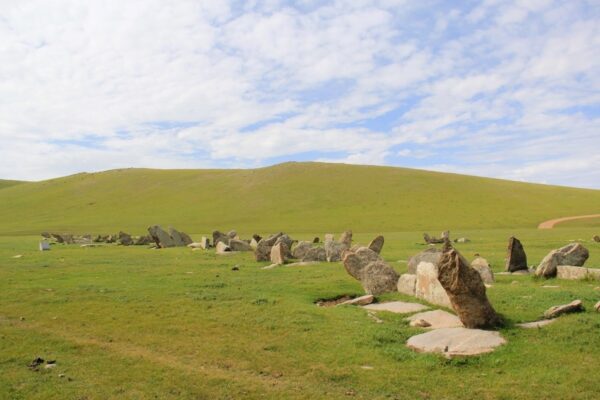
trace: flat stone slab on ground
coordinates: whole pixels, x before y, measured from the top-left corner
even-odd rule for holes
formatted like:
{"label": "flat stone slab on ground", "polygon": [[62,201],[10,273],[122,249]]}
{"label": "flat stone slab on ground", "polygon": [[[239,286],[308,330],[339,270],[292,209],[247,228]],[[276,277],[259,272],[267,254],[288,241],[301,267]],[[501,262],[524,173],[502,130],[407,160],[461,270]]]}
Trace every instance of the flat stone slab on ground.
{"label": "flat stone slab on ground", "polygon": [[555,319],[551,319],[549,320],[542,320],[524,323],[520,323],[515,325],[519,327],[526,329],[531,329],[540,328],[544,326],[548,325],[557,320]]}
{"label": "flat stone slab on ground", "polygon": [[440,353],[447,357],[460,356],[468,356],[481,354],[491,352],[497,347],[507,342],[498,332],[475,329],[459,328],[445,328],[437,329],[409,338],[406,346],[418,352]]}
{"label": "flat stone slab on ground", "polygon": [[412,313],[428,309],[428,307],[424,305],[417,303],[412,303],[397,301],[393,301],[395,302],[391,302],[372,304],[363,307],[366,309],[373,311],[387,311],[395,313],[404,314]]}
{"label": "flat stone slab on ground", "polygon": [[412,315],[405,319],[409,321],[413,321],[421,319],[429,323],[428,329],[452,328],[455,327],[464,327],[462,323],[459,318],[455,315],[445,311],[441,310],[432,310]]}
{"label": "flat stone slab on ground", "polygon": [[339,304],[340,305],[366,305],[371,304],[374,300],[374,296],[372,295],[364,295],[344,302]]}

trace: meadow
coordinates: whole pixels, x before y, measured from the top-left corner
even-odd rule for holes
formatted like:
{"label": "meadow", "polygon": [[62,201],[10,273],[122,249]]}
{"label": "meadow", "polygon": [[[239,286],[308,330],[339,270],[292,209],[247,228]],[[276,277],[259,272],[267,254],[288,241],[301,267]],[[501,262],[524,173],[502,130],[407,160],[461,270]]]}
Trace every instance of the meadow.
{"label": "meadow", "polygon": [[[404,347],[406,339],[424,330],[408,326],[402,315],[377,313],[383,323],[376,323],[365,310],[353,306],[317,307],[314,301],[344,294],[361,295],[361,285],[350,277],[339,262],[261,270],[266,263],[254,262],[251,252],[220,256],[211,251],[195,251],[185,248],[150,250],[144,247],[105,246],[96,248],[56,245],[48,252],[37,252],[38,236],[0,237],[0,397],[10,399],[350,399],[596,399],[600,390],[596,372],[600,367],[600,315],[591,308],[600,298],[600,282],[588,281],[537,280],[529,276],[497,275],[495,284],[487,291],[492,304],[509,322],[500,332],[509,342],[491,354],[449,360],[440,356],[416,353]],[[600,244],[589,240],[598,230],[591,226],[542,231],[527,228],[452,231],[453,237],[466,236],[473,241],[455,246],[470,260],[476,252],[489,259],[496,273],[503,270],[507,237],[514,234],[522,240],[531,264],[537,264],[549,250],[579,239],[591,250],[588,266],[600,267]],[[399,272],[405,272],[407,258],[423,249],[421,231],[387,233],[382,256]],[[578,297],[584,302],[586,312],[565,316],[543,329],[524,330],[514,324],[538,319],[549,306],[568,302]],[[31,371],[27,365],[37,356],[58,361],[54,369]],[[416,300],[396,293],[380,296],[377,300]],[[376,233],[357,233],[354,241],[366,244]],[[295,239],[309,239],[324,232],[291,233]],[[195,238],[209,232],[191,234]]]}

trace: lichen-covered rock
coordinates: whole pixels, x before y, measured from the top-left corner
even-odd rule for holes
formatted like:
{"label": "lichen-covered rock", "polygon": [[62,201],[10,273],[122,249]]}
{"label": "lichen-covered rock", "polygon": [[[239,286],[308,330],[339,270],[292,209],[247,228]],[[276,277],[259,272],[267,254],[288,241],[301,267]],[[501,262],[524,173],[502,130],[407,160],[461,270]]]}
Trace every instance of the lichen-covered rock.
{"label": "lichen-covered rock", "polygon": [[536,269],[535,274],[542,277],[549,278],[555,277],[557,274],[557,267],[563,265],[575,266],[582,267],[589,256],[589,252],[585,247],[578,243],[573,243],[556,250],[553,250],[548,254],[544,258]]}
{"label": "lichen-covered rock", "polygon": [[511,272],[522,270],[528,270],[527,257],[522,244],[516,237],[510,237],[508,244],[506,264],[506,271]]}
{"label": "lichen-covered rock", "polygon": [[493,272],[488,262],[485,258],[481,257],[476,257],[471,263],[471,267],[478,271],[484,283],[489,284],[493,284],[495,281]]}
{"label": "lichen-covered rock", "polygon": [[253,250],[249,243],[238,239],[230,239],[229,243],[229,247],[230,247],[232,251],[251,251]]}
{"label": "lichen-covered rock", "polygon": [[270,260],[273,264],[278,265],[282,265],[285,263],[286,259],[286,255],[287,251],[286,246],[283,242],[280,242],[272,246],[270,254]]}
{"label": "lichen-covered rock", "polygon": [[344,266],[348,273],[356,279],[360,281],[367,294],[377,295],[388,292],[396,291],[399,277],[395,270],[388,265],[373,251],[368,248],[364,247],[355,252],[346,252],[344,258]]}
{"label": "lichen-covered rock", "polygon": [[304,257],[302,258],[302,262],[323,262],[327,261],[325,248],[320,247],[313,247],[305,253]]}
{"label": "lichen-covered rock", "polygon": [[440,258],[442,253],[440,249],[433,247],[426,249],[419,253],[409,259],[408,264],[408,273],[412,274],[416,274],[417,266],[422,262],[427,262],[436,265]]}
{"label": "lichen-covered rock", "polygon": [[469,265],[467,261],[462,257],[458,251],[452,248],[446,241],[445,250],[438,264],[438,279],[448,295],[452,305],[465,327],[470,328],[491,328],[503,325],[503,320],[496,312],[487,298],[485,285],[479,273]]}
{"label": "lichen-covered rock", "polygon": [[416,274],[402,274],[399,279],[397,286],[398,292],[411,296],[415,296],[416,284]]}
{"label": "lichen-covered rock", "polygon": [[230,237],[226,234],[217,230],[212,233],[213,242],[212,240],[213,246],[217,247],[216,246],[218,242],[222,242],[227,245],[229,244]]}
{"label": "lichen-covered rock", "polygon": [[163,248],[174,247],[175,245],[171,236],[158,225],[149,226],[148,230],[149,234],[152,238],[152,240],[156,243],[157,247]]}
{"label": "lichen-covered rock", "polygon": [[310,242],[306,241],[301,241],[296,244],[292,251],[292,258],[299,259],[303,259],[307,252],[312,248],[312,244]]}
{"label": "lichen-covered rock", "polygon": [[379,235],[376,237],[369,243],[368,248],[372,250],[378,254],[380,254],[384,244],[384,237],[381,235]]}

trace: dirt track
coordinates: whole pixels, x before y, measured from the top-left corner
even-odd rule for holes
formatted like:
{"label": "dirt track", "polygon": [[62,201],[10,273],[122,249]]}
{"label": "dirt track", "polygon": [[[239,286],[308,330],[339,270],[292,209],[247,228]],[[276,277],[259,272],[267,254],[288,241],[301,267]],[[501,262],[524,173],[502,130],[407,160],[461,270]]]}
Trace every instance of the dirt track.
{"label": "dirt track", "polygon": [[550,229],[554,228],[555,225],[559,223],[571,220],[582,219],[596,218],[600,218],[600,214],[595,214],[593,215],[576,216],[559,218],[543,222],[538,225],[538,229]]}

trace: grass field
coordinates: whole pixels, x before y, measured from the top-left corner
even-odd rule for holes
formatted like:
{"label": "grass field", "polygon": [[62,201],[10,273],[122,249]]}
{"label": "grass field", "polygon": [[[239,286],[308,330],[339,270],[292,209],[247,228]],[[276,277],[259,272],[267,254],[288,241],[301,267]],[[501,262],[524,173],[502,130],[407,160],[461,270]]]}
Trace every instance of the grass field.
{"label": "grass field", "polygon": [[4,180],[0,179],[0,189],[6,188],[20,184],[25,183],[27,183],[22,181],[8,180]]}
{"label": "grass field", "polygon": [[[8,399],[350,399],[596,399],[600,390],[596,372],[600,367],[600,315],[591,308],[600,298],[600,282],[543,281],[524,276],[497,276],[497,283],[487,291],[491,301],[510,323],[500,332],[509,342],[492,354],[466,359],[447,360],[438,356],[413,353],[404,346],[406,339],[422,330],[409,327],[400,315],[378,313],[384,324],[375,323],[363,309],[352,307],[319,308],[313,304],[316,299],[345,294],[360,294],[362,289],[338,263],[262,270],[249,253],[218,257],[212,252],[193,252],[185,248],[151,250],[141,247],[84,248],[58,245],[44,254],[36,250],[38,236],[0,237],[0,392]],[[568,228],[543,231],[532,229],[455,231],[455,236],[468,236],[473,242],[457,246],[470,260],[476,252],[489,259],[497,273],[502,270],[507,236],[515,233],[523,242],[531,264],[537,263],[548,251],[580,237],[587,240],[596,232],[594,228]],[[405,272],[407,257],[423,249],[420,232],[387,233],[383,257],[400,272]],[[514,323],[538,319],[547,307],[580,298],[588,309],[585,313],[566,316],[539,331],[514,328]],[[57,360],[57,368],[32,372],[26,366],[37,356]],[[591,253],[589,265],[600,267],[600,244],[585,242]],[[410,298],[395,293],[378,297],[379,301]],[[366,243],[374,234],[357,234],[356,241]],[[314,234],[294,234],[297,239],[310,239]],[[542,288],[546,283],[560,288]]]}
{"label": "grass field", "polygon": [[215,229],[263,232],[281,230],[296,232],[353,230],[357,232],[392,232],[420,230],[522,228],[535,227],[542,221],[562,216],[600,213],[600,191],[540,185],[398,168],[315,163],[286,163],[271,167],[251,170],[157,170],[129,169],[77,175],[46,181],[18,185],[0,190],[0,234],[36,234],[48,230],[77,233],[113,233],[122,230],[141,235],[150,224],[172,225],[187,232],[211,231]]}

